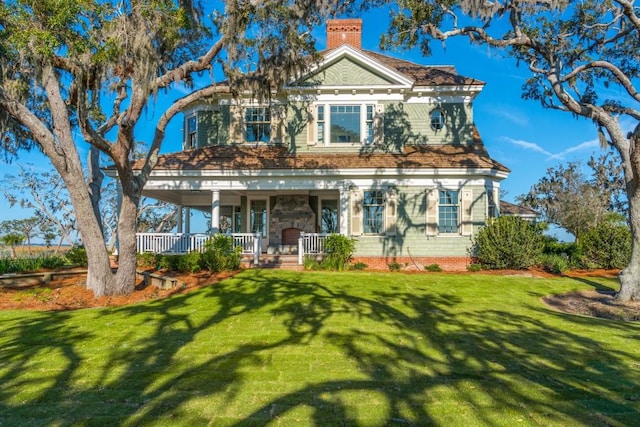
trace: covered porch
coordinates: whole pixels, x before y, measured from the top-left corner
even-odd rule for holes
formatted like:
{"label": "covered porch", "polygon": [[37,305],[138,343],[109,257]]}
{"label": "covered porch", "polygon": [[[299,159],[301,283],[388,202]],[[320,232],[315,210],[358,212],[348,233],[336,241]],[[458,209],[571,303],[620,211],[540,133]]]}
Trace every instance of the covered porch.
{"label": "covered porch", "polygon": [[[172,243],[181,253],[186,246],[197,251],[200,237],[219,233],[231,235],[245,248],[248,240],[259,239],[261,253],[276,254],[297,254],[300,235],[341,233],[347,234],[346,222],[348,203],[348,190],[344,189],[252,189],[225,189],[221,188],[203,189],[213,183],[202,181],[180,180],[180,188],[154,188],[156,183],[150,180],[142,193],[146,196],[178,205],[175,235],[184,236]],[[161,241],[159,236],[139,236],[143,239]],[[196,211],[205,219],[194,220]],[[310,186],[319,186],[317,182],[306,184]]]}
{"label": "covered porch", "polygon": [[[136,233],[137,253],[160,253],[181,254],[196,251],[203,251],[207,240],[213,236],[209,234],[199,233],[194,234],[182,233]],[[324,255],[324,242],[329,233],[308,233],[300,232],[294,245],[289,245],[291,250],[288,254],[297,254],[297,262],[302,266],[305,255]],[[229,233],[233,240],[233,248],[241,247],[243,256],[250,258],[254,265],[259,265],[262,253],[262,235],[258,233]]]}

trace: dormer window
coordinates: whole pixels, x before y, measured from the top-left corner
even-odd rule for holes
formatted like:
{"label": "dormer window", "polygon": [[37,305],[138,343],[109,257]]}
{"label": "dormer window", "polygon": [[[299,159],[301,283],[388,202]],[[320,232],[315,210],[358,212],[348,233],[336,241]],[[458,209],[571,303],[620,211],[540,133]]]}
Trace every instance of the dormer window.
{"label": "dormer window", "polygon": [[431,128],[435,131],[442,130],[445,124],[445,116],[441,109],[437,109],[431,112],[430,121]]}
{"label": "dormer window", "polygon": [[197,147],[197,117],[194,113],[186,118],[185,143],[185,149],[191,149]]}
{"label": "dormer window", "polygon": [[245,142],[269,142],[271,135],[271,116],[269,107],[247,107],[245,110]]}

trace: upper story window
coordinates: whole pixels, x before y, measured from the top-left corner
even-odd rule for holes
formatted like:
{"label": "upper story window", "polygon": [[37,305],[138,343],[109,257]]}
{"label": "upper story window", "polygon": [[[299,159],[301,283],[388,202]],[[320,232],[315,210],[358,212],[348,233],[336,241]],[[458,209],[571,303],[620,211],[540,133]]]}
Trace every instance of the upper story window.
{"label": "upper story window", "polygon": [[353,105],[346,104],[344,105],[317,105],[316,109],[315,126],[315,141],[319,144],[331,143],[336,144],[354,144],[369,143],[373,142],[376,123],[376,112],[375,105],[365,105],[367,104]]}
{"label": "upper story window", "polygon": [[373,105],[367,105],[366,108],[366,143],[370,145],[373,141],[374,135],[374,122],[375,114]]}
{"label": "upper story window", "polygon": [[269,107],[247,107],[245,110],[245,142],[269,142],[271,135],[271,120]]}
{"label": "upper story window", "polygon": [[361,140],[361,109],[359,105],[332,105],[330,108],[330,137],[329,141],[332,143],[359,143]]}
{"label": "upper story window", "polygon": [[195,114],[189,116],[186,118],[185,143],[185,149],[197,148],[197,117]]}
{"label": "upper story window", "polygon": [[319,105],[317,108],[317,142],[320,144],[324,144],[325,140],[325,109],[323,105]]}
{"label": "upper story window", "polygon": [[441,109],[437,109],[433,111],[432,112],[430,116],[430,122],[431,128],[435,131],[441,130],[444,127],[445,123],[445,116]]}
{"label": "upper story window", "polygon": [[438,231],[441,233],[458,233],[459,229],[459,200],[458,191],[452,190],[439,190],[438,221]]}

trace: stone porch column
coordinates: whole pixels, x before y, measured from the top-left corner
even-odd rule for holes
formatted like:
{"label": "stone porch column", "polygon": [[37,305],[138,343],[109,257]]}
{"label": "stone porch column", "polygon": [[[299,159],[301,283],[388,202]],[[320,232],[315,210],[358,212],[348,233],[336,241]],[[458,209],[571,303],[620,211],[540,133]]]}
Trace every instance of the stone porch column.
{"label": "stone porch column", "polygon": [[219,232],[220,216],[220,190],[212,190],[212,194],[211,217],[211,234],[215,234]]}

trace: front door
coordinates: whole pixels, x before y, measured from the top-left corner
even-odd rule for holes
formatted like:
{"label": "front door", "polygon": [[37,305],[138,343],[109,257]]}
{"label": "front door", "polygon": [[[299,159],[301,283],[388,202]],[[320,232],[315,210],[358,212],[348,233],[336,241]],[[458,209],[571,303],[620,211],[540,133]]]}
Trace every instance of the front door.
{"label": "front door", "polygon": [[266,252],[268,244],[268,198],[262,199],[251,199],[249,202],[249,229],[251,233],[260,233],[262,236],[262,250]]}

